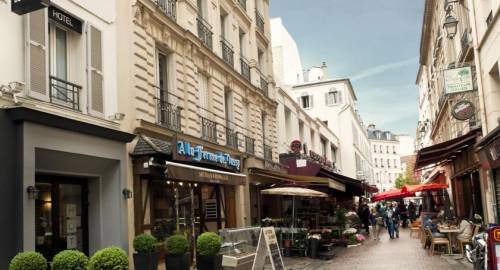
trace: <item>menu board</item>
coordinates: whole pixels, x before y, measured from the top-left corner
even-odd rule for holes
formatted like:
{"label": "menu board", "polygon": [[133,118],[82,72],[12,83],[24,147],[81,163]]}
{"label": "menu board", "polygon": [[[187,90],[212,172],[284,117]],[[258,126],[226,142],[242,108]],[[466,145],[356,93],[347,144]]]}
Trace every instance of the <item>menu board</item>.
{"label": "menu board", "polygon": [[266,227],[261,229],[257,250],[254,261],[253,265],[252,270],[259,270],[264,269],[265,262],[267,257],[269,257],[271,264],[273,270],[283,270],[285,269],[277,239],[274,229],[274,227]]}

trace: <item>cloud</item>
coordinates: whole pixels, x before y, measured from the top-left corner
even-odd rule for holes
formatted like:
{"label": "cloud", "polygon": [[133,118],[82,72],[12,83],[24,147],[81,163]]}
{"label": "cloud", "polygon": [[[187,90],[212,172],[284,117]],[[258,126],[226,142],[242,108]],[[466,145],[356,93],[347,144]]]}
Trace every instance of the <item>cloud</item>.
{"label": "cloud", "polygon": [[364,79],[384,72],[390,70],[396,69],[410,65],[415,63],[418,59],[418,57],[415,57],[408,59],[397,62],[392,63],[388,63],[373,67],[369,68],[358,73],[353,76],[350,77],[351,81],[356,81]]}

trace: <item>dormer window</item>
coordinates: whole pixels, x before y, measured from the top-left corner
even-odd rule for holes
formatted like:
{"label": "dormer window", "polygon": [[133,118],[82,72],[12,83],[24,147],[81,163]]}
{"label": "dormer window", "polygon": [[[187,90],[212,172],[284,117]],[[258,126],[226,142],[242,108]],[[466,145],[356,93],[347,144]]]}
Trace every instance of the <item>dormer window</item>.
{"label": "dormer window", "polygon": [[325,93],[325,102],[327,106],[334,105],[342,103],[342,101],[341,92],[334,88],[332,88],[328,91],[330,92]]}

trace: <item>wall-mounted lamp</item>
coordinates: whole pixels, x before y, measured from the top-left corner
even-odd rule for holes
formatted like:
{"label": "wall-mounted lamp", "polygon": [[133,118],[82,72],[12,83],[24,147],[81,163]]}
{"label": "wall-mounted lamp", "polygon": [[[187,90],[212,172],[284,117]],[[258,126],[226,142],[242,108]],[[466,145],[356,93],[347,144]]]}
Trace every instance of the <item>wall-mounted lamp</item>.
{"label": "wall-mounted lamp", "polygon": [[448,15],[445,19],[445,21],[443,25],[443,28],[446,30],[447,36],[449,39],[453,39],[455,36],[457,32],[457,26],[459,22],[454,16],[450,15]]}
{"label": "wall-mounted lamp", "polygon": [[122,191],[122,192],[124,199],[131,199],[133,197],[133,193],[132,190],[128,189],[129,188],[124,188]]}
{"label": "wall-mounted lamp", "polygon": [[38,198],[39,191],[36,187],[32,186],[28,186],[26,190],[26,191],[28,194],[28,198],[33,200]]}

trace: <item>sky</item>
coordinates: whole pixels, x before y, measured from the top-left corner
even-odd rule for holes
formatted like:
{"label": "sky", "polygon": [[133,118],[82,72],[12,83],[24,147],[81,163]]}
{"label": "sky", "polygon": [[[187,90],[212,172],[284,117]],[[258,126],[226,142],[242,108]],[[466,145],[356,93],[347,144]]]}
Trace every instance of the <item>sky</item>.
{"label": "sky", "polygon": [[328,78],[350,78],[358,99],[358,109],[365,124],[374,123],[379,129],[388,130],[398,134],[407,134],[414,137],[418,114],[418,90],[415,84],[418,65],[420,38],[424,4],[422,0],[270,0],[270,18],[281,17],[285,26],[297,43],[301,57],[303,67],[320,66],[323,61],[328,65]]}

